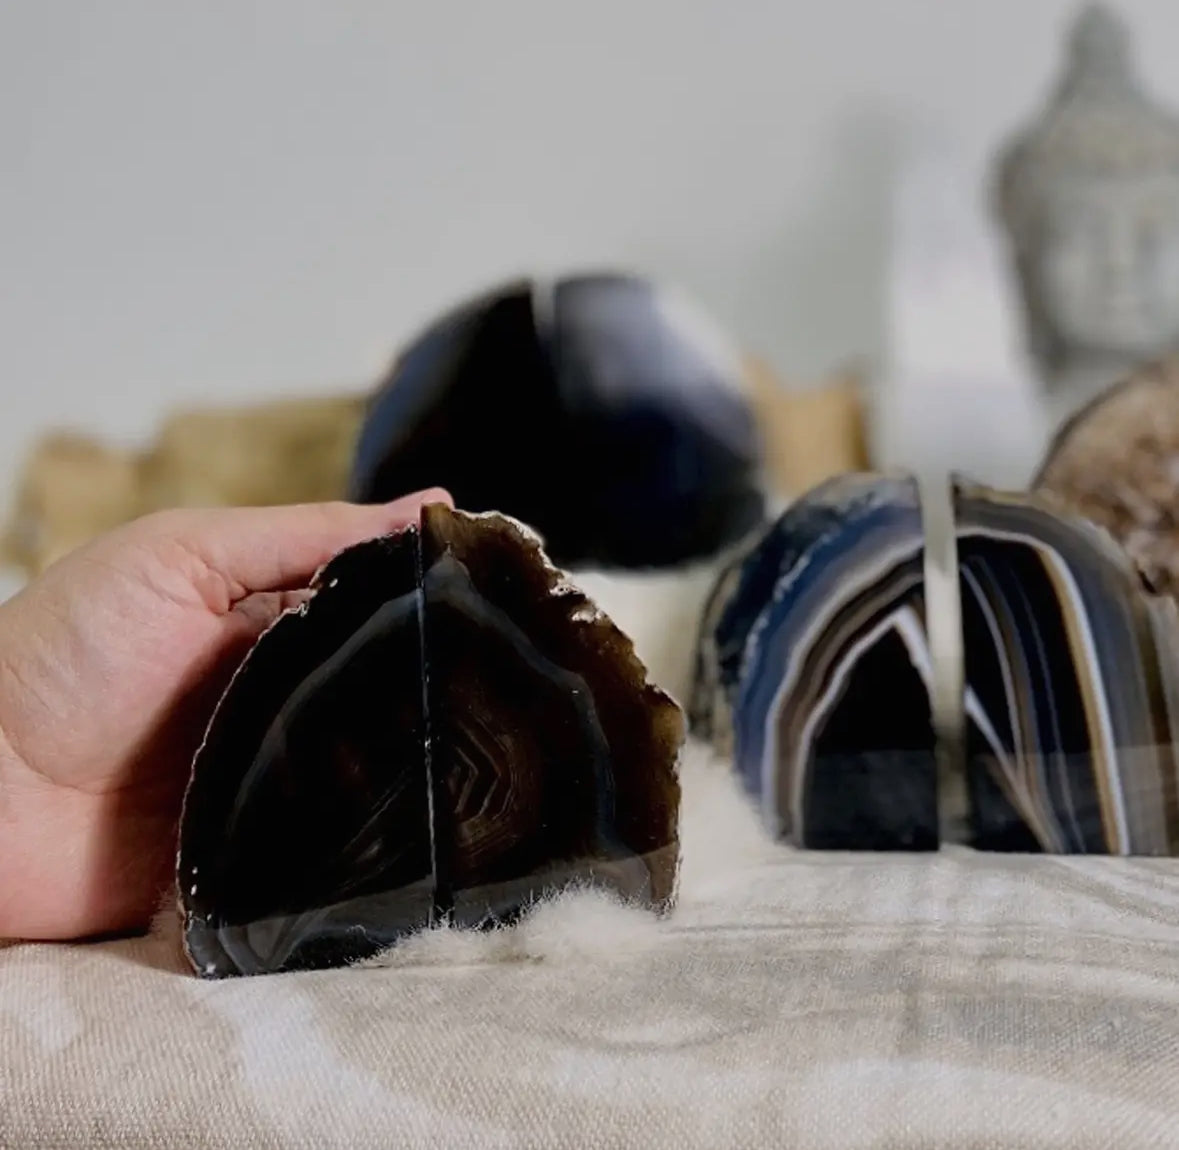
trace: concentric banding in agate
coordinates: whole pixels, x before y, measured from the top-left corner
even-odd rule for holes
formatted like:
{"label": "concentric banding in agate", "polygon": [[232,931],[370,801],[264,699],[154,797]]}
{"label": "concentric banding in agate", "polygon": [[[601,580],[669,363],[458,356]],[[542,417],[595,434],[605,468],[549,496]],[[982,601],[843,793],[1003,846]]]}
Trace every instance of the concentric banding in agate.
{"label": "concentric banding in agate", "polygon": [[1128,559],[1100,528],[1058,515],[1028,498],[960,485],[957,506],[968,688],[966,702],[973,742],[970,769],[975,796],[975,831],[979,845],[1018,846],[1001,824],[1005,818],[1026,828],[1024,847],[1057,853],[1173,854],[1179,846],[1176,806],[1175,719],[1179,705],[1172,669],[1176,639],[1175,612],[1143,594]]}
{"label": "concentric banding in agate", "polygon": [[738,587],[717,629],[721,681],[732,703],[735,762],[748,788],[758,797],[768,827],[799,842],[806,842],[806,792],[822,722],[840,702],[859,656],[888,632],[899,639],[908,656],[910,673],[917,671],[929,692],[929,666],[921,596],[923,543],[916,485],[910,479],[859,474],[829,481],[788,510],[749,558]]}
{"label": "concentric banding in agate", "polygon": [[[928,585],[930,565],[917,485],[909,479],[855,474],[823,484],[786,511],[734,571],[727,572],[708,613],[716,622],[703,653],[712,659],[737,769],[773,832],[803,846],[904,849],[947,841],[945,788],[954,786],[954,837],[988,850],[1165,855],[1179,854],[1179,775],[1174,741],[1179,705],[1179,609],[1171,599],[1146,594],[1132,564],[1104,530],[1058,513],[1032,495],[999,493],[955,478],[952,493],[958,596],[948,601],[960,613],[961,667],[931,653]],[[934,772],[936,697],[947,692],[946,673],[960,678],[965,744],[952,780]]]}

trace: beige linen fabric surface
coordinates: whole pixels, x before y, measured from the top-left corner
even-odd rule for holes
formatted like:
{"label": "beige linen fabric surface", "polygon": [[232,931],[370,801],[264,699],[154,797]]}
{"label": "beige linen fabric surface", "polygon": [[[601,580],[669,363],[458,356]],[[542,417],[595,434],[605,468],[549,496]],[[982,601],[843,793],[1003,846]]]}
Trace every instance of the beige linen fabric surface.
{"label": "beige linen fabric surface", "polygon": [[206,983],[182,973],[169,936],[83,947],[13,946],[0,950],[0,1147],[565,1147],[973,1148],[1179,1147],[1179,861],[982,856],[961,849],[918,857],[803,854],[770,845],[759,835],[727,772],[698,755],[685,763],[684,861],[679,909],[664,922],[582,891],[542,907],[518,929],[486,935],[427,934],[392,952],[384,967]]}

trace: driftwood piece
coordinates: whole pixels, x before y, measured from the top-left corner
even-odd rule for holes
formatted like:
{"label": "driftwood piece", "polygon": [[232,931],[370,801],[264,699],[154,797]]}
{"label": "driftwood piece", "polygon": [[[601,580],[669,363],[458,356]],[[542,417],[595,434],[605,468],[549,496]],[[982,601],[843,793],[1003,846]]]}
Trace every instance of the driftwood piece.
{"label": "driftwood piece", "polygon": [[[153,444],[139,452],[116,448],[80,434],[53,431],[36,444],[20,476],[15,501],[0,543],[0,559],[32,577],[65,553],[98,534],[149,511],[172,507],[274,505],[344,497],[350,459],[367,398],[362,392],[330,396],[279,400],[242,406],[195,408],[178,411],[166,420]],[[807,390],[783,387],[764,363],[748,360],[747,381],[765,434],[768,480],[778,496],[789,499],[828,476],[868,466],[864,409],[857,380],[846,374]]]}

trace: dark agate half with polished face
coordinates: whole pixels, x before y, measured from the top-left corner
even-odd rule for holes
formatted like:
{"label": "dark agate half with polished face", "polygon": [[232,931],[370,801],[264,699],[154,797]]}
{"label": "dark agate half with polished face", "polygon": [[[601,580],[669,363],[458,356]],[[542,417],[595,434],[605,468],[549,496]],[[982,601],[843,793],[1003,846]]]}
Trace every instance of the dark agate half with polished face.
{"label": "dark agate half with polished face", "polygon": [[714,624],[710,636],[715,683],[724,707],[713,736],[724,741],[747,788],[759,803],[767,826],[777,835],[806,847],[840,849],[933,849],[938,841],[936,765],[923,599],[923,535],[916,485],[906,477],[850,476],[821,486],[787,511],[721,583],[728,585],[727,603],[713,604]]}
{"label": "dark agate half with polished face", "polygon": [[1148,593],[1126,555],[1105,531],[1081,519],[1061,516],[1036,499],[959,484],[956,502],[966,686],[968,775],[977,844],[995,849],[1127,855],[1173,855],[1179,852],[1179,763],[1175,739],[1179,724],[1179,619],[1173,599]]}
{"label": "dark agate half with polished face", "polygon": [[674,294],[638,277],[602,274],[505,285],[444,315],[406,346],[373,399],[359,436],[350,481],[351,499],[380,503],[407,491],[443,485],[464,509],[504,511],[539,531],[549,555],[564,567],[658,568],[711,556],[763,522],[762,449],[754,414],[744,391],[739,358]]}
{"label": "dark agate half with polished face", "polygon": [[917,485],[904,478],[854,474],[824,484],[792,506],[721,580],[703,629],[693,721],[697,729],[725,746],[773,832],[801,846],[853,849],[931,849],[944,840],[947,806],[963,802],[962,840],[980,849],[1036,852],[1168,855],[1179,853],[1179,810],[1175,732],[1179,719],[1179,619],[1173,599],[1147,594],[1128,558],[1099,527],[1055,512],[1033,496],[1006,494],[956,481],[952,497],[960,614],[961,738],[948,775],[946,749],[932,722],[936,668],[926,610],[923,518]]}
{"label": "dark agate half with polished face", "polygon": [[537,543],[514,522],[498,515],[469,515],[434,504],[417,528],[349,548],[322,570],[310,603],[280,619],[254,646],[219,706],[196,760],[183,815],[178,873],[187,952],[197,973],[210,977],[337,966],[365,958],[430,924],[486,925],[509,920],[538,897],[574,882],[604,886],[639,904],[663,910],[672,898],[678,857],[676,764],[684,733],[682,713],[671,699],[649,683],[628,639],[546,561]]}

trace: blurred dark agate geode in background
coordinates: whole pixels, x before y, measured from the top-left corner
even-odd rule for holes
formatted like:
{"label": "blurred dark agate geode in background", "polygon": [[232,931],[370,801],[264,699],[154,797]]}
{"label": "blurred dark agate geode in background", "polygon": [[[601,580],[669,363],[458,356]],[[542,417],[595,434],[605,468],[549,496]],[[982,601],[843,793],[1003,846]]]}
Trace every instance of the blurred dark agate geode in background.
{"label": "blurred dark agate geode in background", "polygon": [[961,797],[965,841],[979,849],[1040,852],[1171,855],[1179,852],[1179,808],[1175,730],[1179,717],[1179,616],[1173,599],[1145,592],[1129,559],[1104,531],[1079,517],[1065,516],[1032,495],[1002,493],[956,480],[953,493],[965,690],[961,701],[966,743],[950,788],[939,774],[931,701],[933,685],[924,592],[924,538],[917,484],[903,477],[857,474],[824,483],[787,510],[751,550],[722,575],[702,633],[693,725],[733,752],[735,765],[772,832],[804,848],[933,849],[942,841],[944,805]]}
{"label": "blurred dark agate geode in background", "polygon": [[421,527],[349,548],[323,569],[310,602],[279,620],[255,645],[221,701],[196,759],[182,819],[178,876],[187,955],[198,974],[210,977],[335,966],[369,957],[411,932],[441,921],[470,926],[508,921],[537,897],[573,882],[601,885],[656,910],[670,905],[678,860],[678,758],[685,721],[674,701],[649,683],[628,639],[549,564],[532,536],[503,515],[470,515],[435,504],[424,510]]}
{"label": "blurred dark agate geode in background", "polygon": [[407,344],[370,404],[355,450],[349,494],[359,502],[380,502],[428,486],[445,486],[464,509],[503,511],[540,532],[547,552],[562,567],[659,568],[710,556],[754,529],[763,520],[762,447],[738,357],[702,315],[678,295],[637,276],[597,274],[507,284],[452,309]]}
{"label": "blurred dark agate geode in background", "polygon": [[921,518],[915,483],[905,477],[852,475],[823,484],[788,509],[744,558],[722,576],[711,608],[693,720],[734,755],[734,764],[773,833],[808,847],[859,849],[930,849],[938,843],[935,749],[927,674],[919,656],[924,634]]}

